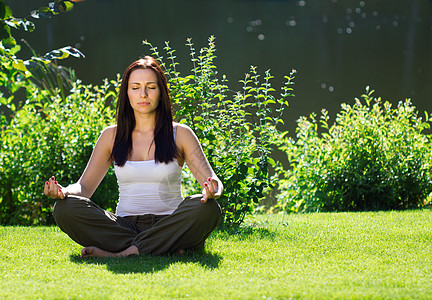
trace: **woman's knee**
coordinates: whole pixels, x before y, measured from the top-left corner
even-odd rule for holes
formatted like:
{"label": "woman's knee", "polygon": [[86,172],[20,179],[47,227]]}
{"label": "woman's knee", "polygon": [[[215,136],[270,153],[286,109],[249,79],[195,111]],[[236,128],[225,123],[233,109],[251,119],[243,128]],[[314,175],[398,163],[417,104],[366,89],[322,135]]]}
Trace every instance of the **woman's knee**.
{"label": "woman's knee", "polygon": [[210,216],[217,219],[218,222],[221,218],[222,212],[221,208],[218,202],[214,199],[208,199],[207,203],[204,205],[206,213]]}
{"label": "woman's knee", "polygon": [[61,223],[65,221],[67,222],[76,215],[78,214],[77,210],[78,210],[85,204],[86,200],[83,198],[69,197],[64,198],[66,199],[58,199],[54,205],[52,214],[57,224]]}
{"label": "woman's knee", "polygon": [[202,220],[207,223],[207,222],[211,222],[218,223],[221,217],[222,213],[221,208],[217,201],[214,199],[208,199],[206,203],[202,203],[201,200],[202,196],[198,196],[200,197],[192,197],[189,201],[193,202],[194,215],[201,220]]}
{"label": "woman's knee", "polygon": [[65,219],[68,215],[70,211],[69,206],[70,208],[70,204],[68,198],[64,198],[66,199],[58,199],[54,205],[52,213],[55,220],[58,225],[59,221]]}

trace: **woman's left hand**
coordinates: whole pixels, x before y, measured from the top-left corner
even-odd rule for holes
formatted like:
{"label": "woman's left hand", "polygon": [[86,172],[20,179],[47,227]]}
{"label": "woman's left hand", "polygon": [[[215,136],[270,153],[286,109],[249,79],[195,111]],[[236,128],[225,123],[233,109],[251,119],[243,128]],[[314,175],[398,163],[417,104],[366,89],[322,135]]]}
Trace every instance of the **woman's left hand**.
{"label": "woman's left hand", "polygon": [[203,197],[202,197],[201,201],[202,203],[206,203],[208,199],[216,199],[220,197],[221,195],[221,189],[219,189],[218,182],[218,181],[209,177],[207,181],[207,182],[204,183],[204,188],[202,192]]}

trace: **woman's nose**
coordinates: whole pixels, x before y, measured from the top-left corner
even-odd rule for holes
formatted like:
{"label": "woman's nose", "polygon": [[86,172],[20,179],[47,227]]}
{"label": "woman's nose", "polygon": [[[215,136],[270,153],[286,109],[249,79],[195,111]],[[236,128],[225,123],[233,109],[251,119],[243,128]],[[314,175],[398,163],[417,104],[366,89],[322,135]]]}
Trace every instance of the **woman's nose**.
{"label": "woman's nose", "polygon": [[141,94],[139,95],[143,98],[146,98],[147,96],[147,89],[146,88],[142,88],[141,90]]}

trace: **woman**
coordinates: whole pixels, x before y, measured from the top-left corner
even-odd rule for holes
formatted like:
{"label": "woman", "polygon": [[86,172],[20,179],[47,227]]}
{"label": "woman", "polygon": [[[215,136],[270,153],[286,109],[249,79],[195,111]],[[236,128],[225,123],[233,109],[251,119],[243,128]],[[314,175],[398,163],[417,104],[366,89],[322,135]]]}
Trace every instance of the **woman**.
{"label": "woman", "polygon": [[[82,257],[91,256],[103,257],[126,256],[144,253],[158,255],[168,253],[182,253],[188,249],[202,248],[207,237],[216,226],[221,216],[221,209],[215,199],[222,195],[223,185],[212,169],[205,156],[196,136],[189,127],[173,122],[171,106],[166,77],[155,59],[147,56],[130,64],[123,75],[117,107],[117,125],[111,126],[103,130],[95,146],[89,161],[81,177],[76,183],[63,187],[52,177],[45,183],[44,190],[45,195],[58,200],[53,209],[53,216],[59,227],[75,241],[85,247],[81,250]],[[89,200],[109,169],[113,162],[119,188],[119,200],[115,214],[105,211]],[[186,163],[203,188],[202,193],[182,199],[180,189],[181,167]]]}

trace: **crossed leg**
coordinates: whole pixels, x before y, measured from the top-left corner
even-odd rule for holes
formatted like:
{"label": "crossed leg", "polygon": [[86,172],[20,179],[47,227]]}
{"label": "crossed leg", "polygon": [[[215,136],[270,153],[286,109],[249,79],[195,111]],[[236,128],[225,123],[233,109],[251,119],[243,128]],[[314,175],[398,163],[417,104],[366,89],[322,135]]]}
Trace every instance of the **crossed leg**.
{"label": "crossed leg", "polygon": [[172,214],[156,222],[152,228],[140,232],[133,222],[125,218],[119,217],[102,209],[90,200],[82,197],[70,196],[65,199],[57,201],[54,207],[53,216],[59,227],[76,242],[84,246],[81,252],[81,257],[117,257],[142,254],[149,254],[160,255],[168,253],[175,253],[182,254],[186,249],[195,248],[203,245],[205,240],[218,223],[221,215],[221,208],[213,198],[205,204],[200,202],[201,196],[197,195],[186,198]]}

